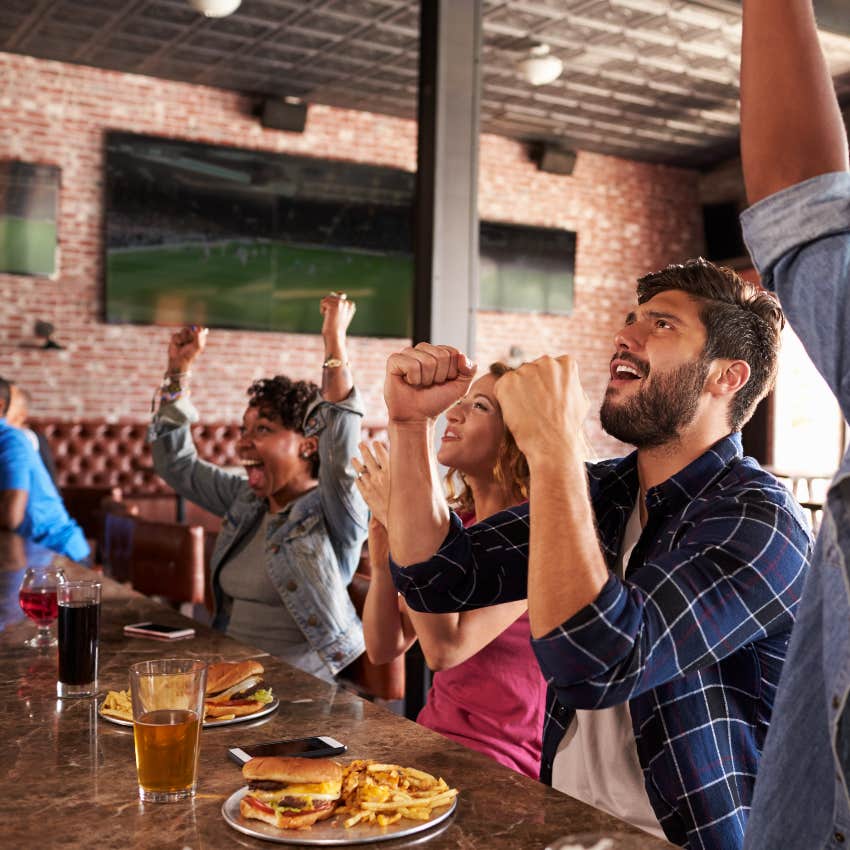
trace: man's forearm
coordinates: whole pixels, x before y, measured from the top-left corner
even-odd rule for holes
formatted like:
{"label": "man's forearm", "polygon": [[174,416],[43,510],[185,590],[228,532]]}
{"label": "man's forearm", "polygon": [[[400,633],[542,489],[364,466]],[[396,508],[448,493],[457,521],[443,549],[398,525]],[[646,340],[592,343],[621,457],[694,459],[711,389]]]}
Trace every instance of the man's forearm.
{"label": "man's forearm", "polygon": [[433,425],[430,421],[389,423],[390,453],[389,539],[391,555],[398,565],[408,565],[426,560],[435,554],[447,534],[449,526],[449,509],[441,487],[432,449]]}
{"label": "man's forearm", "polygon": [[832,81],[819,44],[811,0],[744,0],[741,76],[741,153],[748,200],[753,203],[782,189],[823,173],[846,170],[848,166],[847,140]]}
{"label": "man's forearm", "polygon": [[568,452],[561,456],[530,459],[530,533],[528,595],[528,608],[532,635],[537,638],[544,636],[596,599],[608,578],[608,572],[598,541],[583,461],[577,452]]}
{"label": "man's forearm", "polygon": [[25,519],[28,500],[28,490],[13,489],[0,492],[0,529],[13,531],[19,528]]}

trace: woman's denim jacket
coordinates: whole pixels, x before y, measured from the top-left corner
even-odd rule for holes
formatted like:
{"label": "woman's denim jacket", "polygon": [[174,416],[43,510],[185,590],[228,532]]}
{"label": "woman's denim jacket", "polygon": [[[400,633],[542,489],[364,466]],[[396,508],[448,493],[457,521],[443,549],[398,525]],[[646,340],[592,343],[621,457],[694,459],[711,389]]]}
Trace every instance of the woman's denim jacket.
{"label": "woman's denim jacket", "polygon": [[[319,485],[290,504],[285,510],[269,518],[266,544],[268,575],[295,623],[334,675],[365,651],[362,625],[347,593],[367,532],[368,510],[355,485],[355,474],[349,459],[357,454],[363,406],[356,388],[344,401],[332,405],[317,395],[305,414],[304,434],[318,437]],[[229,617],[229,608],[220,587],[219,572],[236,547],[254,532],[269,505],[252,493],[245,478],[199,459],[188,426],[199,419],[197,412],[187,397],[161,407],[151,424],[148,435],[156,471],[176,492],[224,519],[211,559],[212,584],[215,604],[214,627],[225,631]]]}

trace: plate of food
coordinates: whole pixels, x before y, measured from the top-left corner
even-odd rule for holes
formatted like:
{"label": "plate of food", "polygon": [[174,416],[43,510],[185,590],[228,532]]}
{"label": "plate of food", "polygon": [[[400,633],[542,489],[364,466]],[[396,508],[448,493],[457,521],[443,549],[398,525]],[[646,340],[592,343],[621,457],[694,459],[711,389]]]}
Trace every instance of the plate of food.
{"label": "plate of food", "polygon": [[449,787],[443,779],[413,768],[358,759],[344,767],[333,760],[270,757],[252,759],[243,766],[243,777],[248,784],[234,792],[224,803],[221,813],[228,824],[241,833],[272,842],[302,845],[350,845],[402,838],[434,827],[446,820],[456,809],[458,790]]}
{"label": "plate of food", "polygon": [[[269,715],[279,707],[279,701],[265,684],[263,679],[264,667],[255,660],[237,662],[222,662],[209,665],[205,699],[204,729],[256,720]],[[118,725],[132,727],[132,705],[129,691],[109,691],[99,707],[99,714],[102,719]]]}

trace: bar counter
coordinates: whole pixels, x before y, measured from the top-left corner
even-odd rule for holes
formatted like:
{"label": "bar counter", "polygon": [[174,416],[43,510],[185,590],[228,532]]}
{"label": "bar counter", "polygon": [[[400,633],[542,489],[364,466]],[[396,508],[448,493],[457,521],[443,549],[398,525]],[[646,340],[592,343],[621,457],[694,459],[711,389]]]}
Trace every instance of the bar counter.
{"label": "bar counter", "polygon": [[[235,832],[221,817],[222,802],[243,784],[239,768],[227,758],[226,748],[288,737],[328,735],[345,743],[349,751],[338,759],[370,758],[419,768],[441,777],[461,791],[456,812],[442,824],[418,835],[356,846],[394,848],[425,844],[429,849],[504,850],[520,848],[540,850],[559,837],[569,833],[628,834],[631,838],[616,845],[617,850],[656,850],[673,847],[490,760],[336,686],[328,684],[195,622],[107,578],[103,578],[99,684],[101,695],[96,699],[59,700],[56,696],[56,648],[38,651],[23,644],[37,629],[18,607],[17,594],[27,560],[50,558],[50,554],[0,532],[0,816],[3,846],[25,848],[136,848],[270,848],[276,845]],[[170,804],[142,804],[138,798],[132,729],[105,722],[97,716],[97,706],[105,691],[127,689],[129,665],[138,661],[167,656],[195,656],[211,661],[259,658],[281,707],[266,718],[202,731],[198,791],[194,800]],[[196,627],[196,638],[172,642],[124,637],[123,625],[144,620]],[[85,577],[91,572],[63,560],[67,577]]]}

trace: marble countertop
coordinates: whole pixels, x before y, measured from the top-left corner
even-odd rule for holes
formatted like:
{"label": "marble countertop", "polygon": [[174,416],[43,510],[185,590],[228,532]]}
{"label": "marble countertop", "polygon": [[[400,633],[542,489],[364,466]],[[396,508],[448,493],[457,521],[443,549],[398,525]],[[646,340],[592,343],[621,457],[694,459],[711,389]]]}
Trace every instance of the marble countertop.
{"label": "marble countertop", "polygon": [[[338,759],[369,758],[414,766],[440,776],[461,790],[456,813],[436,829],[403,839],[357,846],[394,848],[425,844],[430,848],[465,848],[469,850],[541,850],[561,835],[597,831],[600,838],[618,832],[630,836],[609,850],[651,850],[674,846],[658,840],[371,703],[342,688],[321,681],[194,622],[197,637],[172,643],[123,636],[123,625],[148,619],[176,625],[191,623],[177,613],[108,579],[104,579],[99,685],[102,692],[127,688],[127,668],[136,661],[173,655],[195,655],[210,661],[259,657],[266,668],[266,677],[281,703],[276,713],[257,721],[204,730],[201,743],[198,790],[195,800],[169,804],[143,804],[138,800],[132,730],[98,719],[96,699],[58,700],[55,695],[56,651],[29,649],[23,642],[36,631],[17,606],[17,591],[31,547],[23,553],[0,534],[0,808],[4,847],[146,850],[153,848],[271,848],[272,844],[236,832],[221,818],[223,800],[243,785],[240,769],[227,758],[227,748],[289,737],[327,735],[346,743],[349,751]],[[83,569],[70,565],[68,573]]]}

